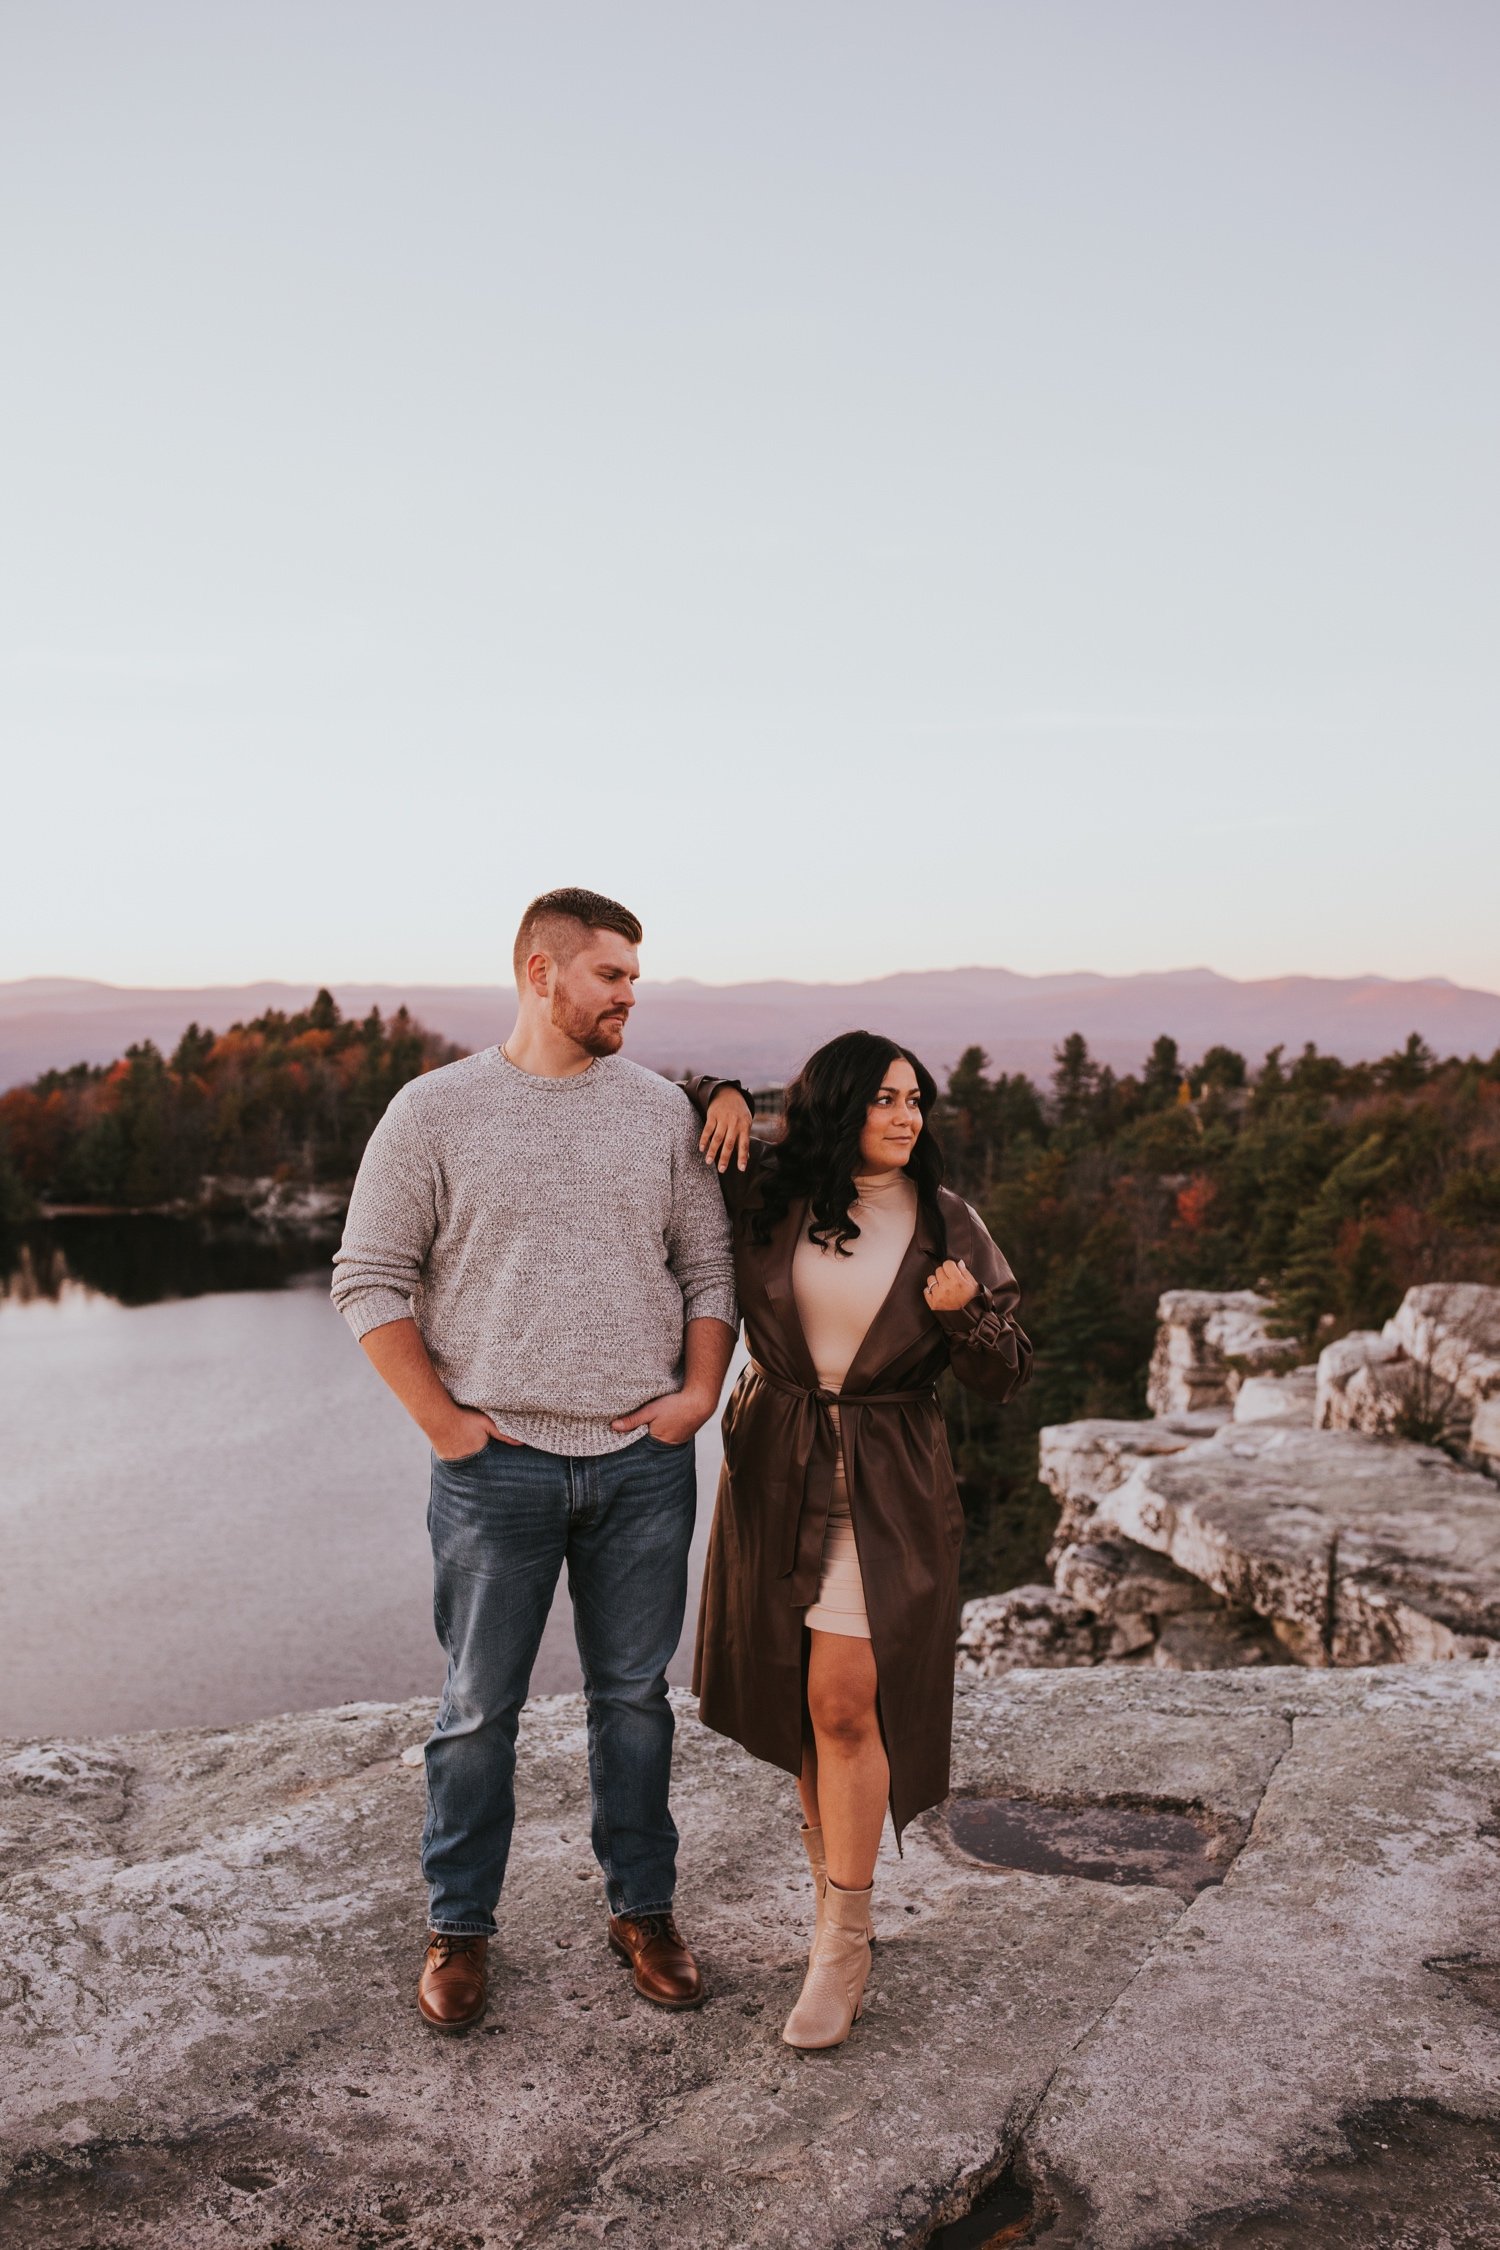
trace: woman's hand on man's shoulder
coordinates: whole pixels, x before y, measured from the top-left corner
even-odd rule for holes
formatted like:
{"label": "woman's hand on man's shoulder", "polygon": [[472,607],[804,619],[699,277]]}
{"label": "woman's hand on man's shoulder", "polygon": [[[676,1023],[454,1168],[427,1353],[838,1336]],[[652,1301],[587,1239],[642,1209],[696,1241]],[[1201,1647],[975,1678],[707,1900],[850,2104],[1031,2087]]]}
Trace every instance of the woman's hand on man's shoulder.
{"label": "woman's hand on man's shoulder", "polygon": [[753,1110],[737,1088],[725,1086],[717,1092],[708,1107],[699,1145],[708,1166],[724,1174],[733,1160],[742,1173],[748,1168]]}

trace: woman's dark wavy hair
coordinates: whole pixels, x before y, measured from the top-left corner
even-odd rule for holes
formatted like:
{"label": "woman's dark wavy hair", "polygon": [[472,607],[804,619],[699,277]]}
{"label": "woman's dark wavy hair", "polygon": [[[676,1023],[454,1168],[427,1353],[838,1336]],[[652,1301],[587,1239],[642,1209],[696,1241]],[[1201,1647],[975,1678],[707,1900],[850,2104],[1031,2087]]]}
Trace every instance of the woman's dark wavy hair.
{"label": "woman's dark wavy hair", "polygon": [[788,1089],[784,1133],[765,1169],[764,1184],[752,1221],[753,1239],[764,1244],[793,1203],[810,1199],[810,1239],[843,1255],[861,1231],[848,1214],[854,1199],[860,1137],[888,1066],[898,1057],[907,1061],[915,1072],[924,1127],[913,1148],[907,1168],[920,1200],[942,1228],[937,1191],[943,1175],[942,1154],[928,1122],[938,1091],[934,1079],[914,1053],[894,1041],[861,1029],[832,1038],[808,1058]]}

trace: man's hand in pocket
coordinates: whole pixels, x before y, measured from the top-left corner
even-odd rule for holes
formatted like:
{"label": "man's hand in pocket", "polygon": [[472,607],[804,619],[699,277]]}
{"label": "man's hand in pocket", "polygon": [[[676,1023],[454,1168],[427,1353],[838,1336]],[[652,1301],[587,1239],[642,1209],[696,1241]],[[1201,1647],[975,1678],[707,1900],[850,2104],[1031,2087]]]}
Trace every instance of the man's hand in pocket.
{"label": "man's hand in pocket", "polygon": [[516,1445],[521,1442],[500,1431],[490,1416],[482,1411],[455,1407],[451,1418],[446,1418],[440,1430],[429,1434],[435,1454],[442,1461],[452,1463],[477,1456],[491,1439],[507,1445]]}
{"label": "man's hand in pocket", "polygon": [[718,1399],[685,1389],[647,1402],[632,1414],[615,1419],[610,1427],[622,1435],[645,1426],[658,1441],[670,1445],[686,1445],[714,1412]]}

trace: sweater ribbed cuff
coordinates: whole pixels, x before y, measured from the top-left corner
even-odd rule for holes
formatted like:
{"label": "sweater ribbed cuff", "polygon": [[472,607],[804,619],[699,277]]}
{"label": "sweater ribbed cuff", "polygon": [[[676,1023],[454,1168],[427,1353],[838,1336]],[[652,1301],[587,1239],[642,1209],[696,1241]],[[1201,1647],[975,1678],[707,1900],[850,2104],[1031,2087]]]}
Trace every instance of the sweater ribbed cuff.
{"label": "sweater ribbed cuff", "polygon": [[739,1323],[739,1311],[735,1293],[731,1285],[715,1283],[706,1285],[684,1296],[684,1321],[712,1317],[737,1331]]}
{"label": "sweater ribbed cuff", "polygon": [[357,1339],[361,1339],[376,1328],[399,1321],[413,1318],[411,1301],[393,1289],[376,1288],[360,1292],[349,1299],[336,1299],[340,1311]]}

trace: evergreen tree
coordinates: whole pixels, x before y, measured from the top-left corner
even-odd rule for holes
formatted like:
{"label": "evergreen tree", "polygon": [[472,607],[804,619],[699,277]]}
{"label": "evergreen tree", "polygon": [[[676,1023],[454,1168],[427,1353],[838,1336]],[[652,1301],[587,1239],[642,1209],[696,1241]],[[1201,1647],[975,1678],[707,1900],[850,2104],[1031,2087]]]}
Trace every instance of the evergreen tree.
{"label": "evergreen tree", "polygon": [[168,1078],[163,1059],[153,1042],[147,1041],[126,1050],[128,1069],[119,1091],[118,1115],[126,1145],[122,1184],[123,1199],[133,1207],[151,1206],[168,1200],[176,1190],[169,1143]]}
{"label": "evergreen tree", "polygon": [[1089,1106],[1097,1091],[1099,1066],[1091,1058],[1084,1035],[1075,1032],[1068,1035],[1055,1053],[1052,1086],[1059,1123],[1066,1127],[1077,1126],[1085,1120]]}
{"label": "evergreen tree", "polygon": [[1403,1292],[1396,1286],[1389,1247],[1380,1226],[1370,1221],[1360,1227],[1343,1281],[1340,1311],[1353,1329],[1378,1329],[1395,1312]]}
{"label": "evergreen tree", "polygon": [[1048,1130],[1040,1098],[1031,1080],[1021,1073],[1011,1075],[1000,1073],[993,1083],[994,1107],[993,1111],[994,1127],[1000,1149],[1008,1157],[1024,1153],[1026,1148],[1045,1145]]}
{"label": "evergreen tree", "polygon": [[1242,1055],[1226,1046],[1215,1044],[1207,1050],[1195,1075],[1200,1087],[1228,1091],[1245,1087],[1247,1075],[1245,1059]]}
{"label": "evergreen tree", "polygon": [[1093,1130],[1100,1140],[1107,1142],[1112,1139],[1129,1112],[1135,1082],[1128,1080],[1122,1084],[1108,1064],[1100,1066],[1090,1107],[1090,1117]]}
{"label": "evergreen tree", "polygon": [[1266,1109],[1279,1100],[1286,1089],[1287,1079],[1282,1063],[1283,1045],[1279,1043],[1267,1051],[1261,1070],[1257,1073],[1253,1093],[1254,1106],[1258,1110]]}
{"label": "evergreen tree", "polygon": [[988,1059],[981,1047],[969,1046],[963,1052],[948,1081],[943,1122],[943,1146],[955,1181],[962,1181],[967,1192],[984,1193],[990,1183],[996,1150],[994,1095],[984,1075]]}
{"label": "evergreen tree", "polygon": [[1337,1091],[1345,1077],[1345,1067],[1337,1057],[1321,1055],[1313,1042],[1309,1041],[1292,1067],[1288,1081],[1291,1091],[1304,1096],[1325,1097]]}
{"label": "evergreen tree", "polygon": [[[1341,1232],[1349,1221],[1364,1218],[1372,1199],[1394,1170],[1394,1159],[1386,1150],[1382,1134],[1373,1133],[1361,1140],[1328,1174],[1293,1229],[1287,1263],[1276,1292],[1277,1327],[1311,1347],[1325,1321],[1344,1309],[1345,1297],[1337,1256]],[[1375,1278],[1368,1263],[1360,1286],[1369,1287]]]}
{"label": "evergreen tree", "polygon": [[1449,1176],[1438,1201],[1435,1214],[1442,1224],[1464,1233],[1500,1228],[1500,1163],[1465,1165]]}
{"label": "evergreen tree", "polygon": [[35,1216],[36,1201],[14,1161],[6,1134],[0,1130],[0,1228],[15,1226]]}
{"label": "evergreen tree", "polygon": [[1143,1098],[1148,1109],[1162,1109],[1176,1102],[1182,1075],[1177,1041],[1164,1033],[1155,1040],[1143,1070],[1141,1081]]}
{"label": "evergreen tree", "polygon": [[212,1030],[201,1030],[196,1021],[190,1024],[182,1035],[172,1056],[170,1068],[180,1080],[196,1076],[204,1070],[213,1051],[215,1040]]}
{"label": "evergreen tree", "polygon": [[1375,1065],[1375,1074],[1379,1082],[1389,1089],[1400,1092],[1410,1092],[1425,1082],[1431,1075],[1436,1063],[1436,1057],[1417,1032],[1413,1031],[1409,1036],[1403,1049],[1385,1057]]}

